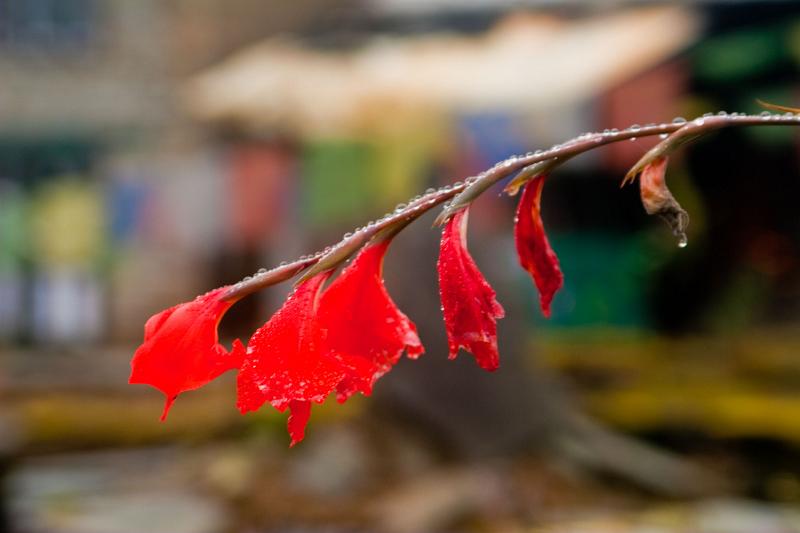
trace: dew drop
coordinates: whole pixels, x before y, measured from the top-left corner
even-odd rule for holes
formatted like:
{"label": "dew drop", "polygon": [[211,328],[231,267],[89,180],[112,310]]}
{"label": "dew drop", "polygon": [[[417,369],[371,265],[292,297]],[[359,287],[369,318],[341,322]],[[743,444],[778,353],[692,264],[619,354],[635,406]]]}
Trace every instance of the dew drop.
{"label": "dew drop", "polygon": [[348,232],[343,235],[343,239],[348,239],[353,236],[353,232]]}
{"label": "dew drop", "polygon": [[637,140],[637,138],[635,137],[631,137],[629,140],[632,142]]}
{"label": "dew drop", "polygon": [[688,121],[683,117],[682,117],[678,116],[680,117],[675,117],[672,121],[673,124],[684,124]]}
{"label": "dew drop", "polygon": [[434,188],[429,188],[425,190],[425,193],[426,195],[435,193],[436,191],[436,189]]}
{"label": "dew drop", "polygon": [[727,111],[721,110],[717,113],[718,116],[722,116],[723,117],[728,115]]}
{"label": "dew drop", "polygon": [[627,129],[631,132],[637,132],[641,130],[641,126],[639,124],[636,124],[632,125]]}
{"label": "dew drop", "polygon": [[704,112],[703,117],[707,118],[713,116],[713,113],[709,112],[705,113]]}
{"label": "dew drop", "polygon": [[455,188],[462,187],[464,185],[463,182],[459,181],[453,184],[453,188]]}
{"label": "dew drop", "polygon": [[698,126],[703,126],[705,122],[706,121],[702,118],[698,118],[694,120],[694,124]]}
{"label": "dew drop", "polygon": [[669,135],[667,133],[663,133],[659,135],[659,138],[663,140],[664,139],[666,139]]}
{"label": "dew drop", "polygon": [[407,207],[407,204],[404,203],[400,203],[396,205],[394,211],[395,213],[399,212],[403,210]]}
{"label": "dew drop", "polygon": [[280,267],[288,265],[288,262],[286,261],[281,261],[279,265]]}
{"label": "dew drop", "polygon": [[688,241],[687,237],[685,233],[683,233],[679,236],[678,247],[681,248],[686,248],[688,245]]}
{"label": "dew drop", "polygon": [[259,268],[257,272],[258,275],[262,275],[266,273],[267,271],[267,269],[265,268]]}
{"label": "dew drop", "polygon": [[770,112],[766,111],[762,111],[760,114],[761,117],[769,117],[771,115]]}

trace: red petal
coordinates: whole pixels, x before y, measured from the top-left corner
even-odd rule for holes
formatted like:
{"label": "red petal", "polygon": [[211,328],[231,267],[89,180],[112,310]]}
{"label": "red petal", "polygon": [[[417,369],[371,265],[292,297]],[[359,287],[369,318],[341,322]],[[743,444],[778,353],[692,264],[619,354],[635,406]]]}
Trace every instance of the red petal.
{"label": "red petal", "polygon": [[291,439],[290,448],[304,439],[305,429],[310,417],[311,411],[311,402],[292,400],[289,405],[290,414],[287,421],[287,429]]}
{"label": "red petal", "polygon": [[406,349],[410,358],[417,358],[424,350],[418,337],[416,327],[397,307],[389,295],[382,280],[382,269],[383,259],[390,241],[385,240],[364,248],[322,295],[318,312],[319,321],[325,336],[325,344],[330,353],[339,359],[347,370],[347,375],[337,387],[339,401],[343,401],[356,392],[370,394],[375,381],[392,368]]}
{"label": "red petal", "polygon": [[238,340],[234,341],[231,353],[218,343],[217,326],[223,315],[235,303],[222,299],[229,287],[222,287],[197,297],[192,301],[176,305],[153,316],[146,322],[144,341],[136,351],[131,363],[132,369],[129,382],[152,385],[162,391],[167,397],[161,420],[165,419],[170,408],[178,394],[201,387],[226,371],[240,366],[244,355],[244,348]]}
{"label": "red petal", "polygon": [[449,343],[449,358],[455,358],[459,348],[463,348],[473,354],[481,367],[487,370],[496,370],[499,364],[496,329],[496,319],[504,317],[504,310],[496,299],[496,294],[478,269],[466,247],[466,236],[468,209],[464,209],[451,217],[443,231],[438,262],[438,269],[441,301]]}
{"label": "red petal", "polygon": [[648,214],[657,214],[673,197],[666,185],[665,176],[668,161],[668,157],[659,157],[644,167],[640,177],[640,193],[643,205]]}
{"label": "red petal", "polygon": [[514,233],[517,252],[521,266],[531,274],[540,294],[540,306],[544,316],[549,317],[551,312],[550,307],[554,294],[563,286],[563,275],[560,269],[558,258],[550,245],[544,230],[540,210],[541,192],[547,175],[541,175],[530,182],[525,186],[517,208]]}
{"label": "red petal", "polygon": [[643,205],[647,213],[651,215],[659,215],[670,227],[674,235],[680,237],[681,246],[685,246],[686,240],[685,232],[689,222],[689,215],[680,205],[669,190],[665,181],[665,174],[668,161],[668,157],[658,157],[643,168],[640,179],[640,192]]}
{"label": "red petal", "polygon": [[331,272],[324,272],[300,284],[288,298],[281,309],[272,316],[269,321],[255,332],[249,342],[245,359],[237,379],[237,405],[242,413],[257,409],[267,401],[280,410],[284,409],[295,401],[321,403],[334,389],[344,376],[344,371],[338,361],[325,353],[316,314],[319,291]]}

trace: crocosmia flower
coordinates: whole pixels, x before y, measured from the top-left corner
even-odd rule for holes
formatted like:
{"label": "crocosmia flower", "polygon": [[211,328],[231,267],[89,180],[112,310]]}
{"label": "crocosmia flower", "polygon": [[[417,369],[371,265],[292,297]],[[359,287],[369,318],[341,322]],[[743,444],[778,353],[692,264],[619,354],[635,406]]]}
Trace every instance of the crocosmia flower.
{"label": "crocosmia flower", "polygon": [[416,358],[424,352],[414,324],[397,307],[388,294],[382,279],[382,265],[390,240],[386,239],[365,247],[324,292],[319,303],[318,318],[325,337],[325,343],[332,354],[340,360],[347,370],[347,374],[337,387],[338,401],[344,401],[356,392],[370,394],[375,381],[391,369],[406,349],[409,358]]}
{"label": "crocosmia flower", "polygon": [[321,288],[331,272],[323,272],[300,284],[270,320],[255,332],[249,341],[245,358],[237,378],[237,406],[242,413],[258,410],[266,401],[283,413],[288,407],[291,411],[288,427],[293,445],[302,440],[305,426],[310,414],[310,402],[322,403],[346,375],[341,363],[328,352],[323,343],[323,338],[316,314]]}
{"label": "crocosmia flower", "polygon": [[145,323],[143,344],[137,349],[131,362],[132,370],[129,381],[133,384],[148,384],[162,391],[167,398],[161,420],[165,419],[172,404],[180,393],[201,387],[226,371],[240,366],[244,355],[244,348],[237,338],[230,352],[219,343],[217,327],[223,315],[234,303],[223,298],[229,287],[222,287],[197,297],[193,301],[179,304],[153,316]]}
{"label": "crocosmia flower", "polygon": [[504,316],[504,310],[497,301],[495,292],[480,272],[467,249],[466,237],[468,209],[463,209],[452,216],[444,227],[440,244],[440,253],[437,265],[438,271],[440,295],[448,339],[450,360],[455,358],[460,347],[474,355],[479,366],[490,371],[496,370],[499,364],[496,328],[496,320]]}
{"label": "crocosmia flower", "polygon": [[563,286],[563,275],[560,268],[558,259],[549,242],[545,233],[540,211],[541,194],[546,176],[541,175],[529,182],[525,187],[517,207],[514,233],[516,249],[521,266],[531,275],[538,289],[540,296],[540,305],[542,312],[546,317],[550,317],[550,306],[554,295]]}
{"label": "crocosmia flower", "polygon": [[658,215],[667,222],[673,233],[681,238],[681,242],[685,245],[685,232],[689,222],[689,217],[685,210],[681,207],[666,185],[665,176],[668,161],[668,157],[659,157],[645,166],[641,173],[640,180],[640,192],[642,203],[647,213],[651,215]]}

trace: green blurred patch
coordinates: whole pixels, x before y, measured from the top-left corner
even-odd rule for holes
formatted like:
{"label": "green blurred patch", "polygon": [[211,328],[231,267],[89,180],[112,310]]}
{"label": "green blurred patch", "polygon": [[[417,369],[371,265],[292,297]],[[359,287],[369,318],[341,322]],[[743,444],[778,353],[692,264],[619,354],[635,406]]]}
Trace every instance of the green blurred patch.
{"label": "green blurred patch", "polygon": [[[650,238],[649,233],[625,235],[593,232],[582,232],[570,234],[553,234],[550,241],[559,257],[565,280],[563,289],[554,297],[552,319],[542,323],[548,328],[566,328],[601,325],[639,329],[648,326],[646,307],[646,288],[653,272],[670,253],[658,240]],[[533,306],[538,300],[538,294],[526,275],[520,275],[520,284],[530,294],[526,299]],[[670,236],[660,235],[666,238],[672,248]],[[535,316],[540,317],[540,313],[536,311]]]}
{"label": "green blurred patch", "polygon": [[729,83],[756,76],[791,58],[785,43],[785,33],[782,27],[761,28],[735,32],[707,39],[695,48],[692,54],[695,73],[701,80],[714,83]]}

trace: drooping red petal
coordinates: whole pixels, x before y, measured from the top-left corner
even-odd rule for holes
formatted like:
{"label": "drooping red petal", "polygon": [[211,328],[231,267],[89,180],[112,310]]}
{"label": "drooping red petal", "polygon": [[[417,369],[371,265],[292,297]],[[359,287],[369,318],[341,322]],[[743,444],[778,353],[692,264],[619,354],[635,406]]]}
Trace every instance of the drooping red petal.
{"label": "drooping red petal", "polygon": [[327,353],[324,347],[316,313],[320,290],[331,272],[323,272],[299,285],[270,320],[255,332],[249,341],[245,358],[237,378],[237,406],[242,413],[256,410],[267,401],[282,412],[289,406],[301,412],[290,423],[290,432],[295,440],[298,435],[302,438],[302,430],[308,418],[298,403],[322,402],[346,375],[341,363]]}
{"label": "drooping red petal", "polygon": [[166,397],[165,407],[161,419],[163,421],[176,397],[183,392],[201,387],[226,371],[240,366],[244,355],[244,347],[238,339],[234,341],[232,349],[229,353],[218,341],[217,327],[223,315],[235,302],[223,300],[228,287],[222,287],[197,297],[193,301],[179,304],[152,316],[145,325],[144,342],[136,351],[131,362],[132,371],[128,383],[149,384],[163,392]]}
{"label": "drooping red petal", "polygon": [[643,206],[649,215],[659,215],[668,224],[674,235],[679,236],[685,245],[685,234],[689,221],[689,215],[679,204],[666,185],[665,176],[668,160],[666,156],[657,158],[645,166],[641,173],[640,180],[640,193]]}
{"label": "drooping red petal", "polygon": [[525,187],[517,207],[514,234],[517,253],[521,265],[532,277],[540,294],[540,305],[543,315],[549,318],[551,311],[550,306],[554,295],[563,285],[563,275],[560,268],[558,259],[549,242],[545,233],[540,211],[541,192],[547,175],[541,175],[529,182]]}
{"label": "drooping red petal", "polygon": [[398,308],[389,296],[382,279],[382,263],[390,241],[386,240],[364,247],[353,261],[324,292],[321,297],[318,312],[319,323],[324,333],[326,347],[332,355],[340,360],[348,372],[337,388],[339,402],[358,392],[369,395],[376,380],[391,369],[406,349],[410,358],[416,358],[425,351],[418,337],[416,327]]}
{"label": "drooping red petal", "polygon": [[496,299],[496,294],[480,272],[467,249],[466,236],[468,209],[464,209],[452,216],[443,230],[440,246],[440,253],[437,265],[439,278],[440,294],[449,345],[449,358],[455,358],[460,347],[473,354],[481,367],[490,371],[496,370],[499,364],[496,328],[496,320],[504,316],[504,310]]}
{"label": "drooping red petal", "polygon": [[311,410],[311,402],[305,401],[292,400],[289,404],[290,414],[287,421],[287,428],[291,439],[290,448],[304,439],[306,426],[310,418]]}
{"label": "drooping red petal", "polygon": [[668,161],[668,157],[659,157],[646,165],[642,171],[640,178],[640,193],[643,205],[647,213],[652,215],[658,213],[662,206],[672,198],[672,194],[667,188],[665,180],[665,175]]}

